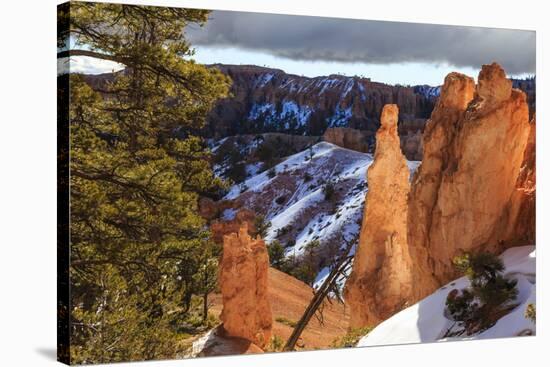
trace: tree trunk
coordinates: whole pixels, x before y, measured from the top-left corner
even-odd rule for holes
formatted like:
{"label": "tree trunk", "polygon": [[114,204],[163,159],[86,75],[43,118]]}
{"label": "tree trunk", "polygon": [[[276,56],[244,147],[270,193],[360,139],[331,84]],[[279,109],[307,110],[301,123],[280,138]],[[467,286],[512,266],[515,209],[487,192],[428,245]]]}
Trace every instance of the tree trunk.
{"label": "tree trunk", "polygon": [[348,245],[346,249],[335,265],[328,276],[319,289],[314,295],[304,313],[296,325],[291,335],[287,341],[283,349],[285,351],[290,351],[294,350],[295,346],[303,331],[333,287],[338,279],[350,264],[353,257],[348,256],[354,242],[347,243]]}
{"label": "tree trunk", "polygon": [[203,323],[207,321],[208,315],[208,292],[205,292],[203,295]]}

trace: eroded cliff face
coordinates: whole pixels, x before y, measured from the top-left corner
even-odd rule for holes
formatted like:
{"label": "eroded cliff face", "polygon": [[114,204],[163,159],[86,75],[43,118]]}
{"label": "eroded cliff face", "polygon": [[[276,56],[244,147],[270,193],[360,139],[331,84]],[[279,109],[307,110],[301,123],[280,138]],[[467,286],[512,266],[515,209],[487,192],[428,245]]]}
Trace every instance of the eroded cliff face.
{"label": "eroded cliff face", "polygon": [[264,348],[270,340],[272,327],[272,315],[271,308],[268,298],[268,278],[269,258],[264,241],[260,238],[253,239],[248,233],[247,225],[243,224],[237,233],[228,234],[223,237],[223,255],[220,263],[219,276],[220,287],[222,295],[223,308],[220,318],[223,324],[223,329],[226,336],[242,338],[252,342],[260,348]]}
{"label": "eroded cliff face", "polygon": [[512,246],[517,246],[535,243],[536,238],[536,131],[536,116],[533,116],[529,128],[529,133],[525,150],[523,155],[523,159],[518,177],[516,181],[516,186],[513,192],[509,203],[502,217],[501,225],[495,230],[503,234],[502,237],[507,245]]}
{"label": "eroded cliff face", "polygon": [[457,277],[451,259],[465,251],[487,251],[498,254],[511,245],[509,232],[503,229],[502,222],[512,220],[507,214],[516,188],[530,129],[528,108],[524,92],[512,88],[512,83],[507,79],[503,70],[497,63],[482,66],[477,87],[471,78],[454,72],[447,76],[439,100],[424,131],[424,159],[413,181],[409,202],[408,237],[413,263],[413,300],[419,299],[434,291],[440,285]]}
{"label": "eroded cliff face", "polygon": [[401,135],[401,148],[403,153],[408,160],[415,161],[421,161],[422,159],[423,148],[422,135],[422,131],[419,130],[415,132],[409,132],[405,135]]}
{"label": "eroded cliff face", "polygon": [[409,192],[409,169],[400,148],[400,141],[397,133],[398,105],[385,105],[381,115],[381,126],[376,135],[376,149],[373,163],[367,171],[367,180],[369,184],[359,242],[351,275],[346,284],[345,291],[345,298],[350,307],[350,327],[354,328],[374,325],[387,318],[404,307],[411,294],[411,263],[407,242],[407,196]]}
{"label": "eroded cliff face", "polygon": [[374,142],[374,134],[370,132],[357,130],[356,129],[341,127],[337,127],[335,128],[328,128],[323,135],[323,140],[341,147],[361,152],[371,152],[371,147]]}
{"label": "eroded cliff face", "polygon": [[327,127],[347,127],[375,132],[379,125],[379,117],[383,106],[388,103],[394,103],[399,106],[402,120],[420,118],[424,120],[430,115],[439,89],[425,86],[410,87],[389,85],[372,81],[367,78],[333,75],[310,78],[286,73],[281,70],[248,65],[214,65],[233,80],[231,89],[232,97],[220,100],[209,115],[206,130],[207,135],[217,138],[239,134],[276,131],[295,134],[322,135]]}

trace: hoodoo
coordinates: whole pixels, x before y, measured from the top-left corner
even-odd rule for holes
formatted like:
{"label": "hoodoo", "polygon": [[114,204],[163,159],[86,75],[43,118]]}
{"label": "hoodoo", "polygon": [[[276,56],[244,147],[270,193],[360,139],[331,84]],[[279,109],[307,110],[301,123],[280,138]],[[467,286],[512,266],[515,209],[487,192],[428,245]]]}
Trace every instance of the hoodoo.
{"label": "hoodoo", "polygon": [[260,238],[253,239],[248,233],[247,225],[243,224],[237,233],[232,233],[223,237],[223,255],[221,260],[219,277],[222,296],[223,308],[221,318],[226,336],[243,338],[250,341],[261,348],[265,347],[270,340],[272,325],[272,315],[271,308],[268,298],[268,276],[269,258],[264,241]]}
{"label": "hoodoo", "polygon": [[345,298],[350,307],[350,327],[354,328],[374,325],[387,318],[405,306],[411,292],[410,269],[411,263],[407,243],[407,196],[409,192],[409,168],[400,148],[400,140],[397,132],[398,106],[393,104],[384,106],[381,116],[381,125],[376,135],[376,147],[373,164],[368,168],[367,177],[369,185],[358,246],[351,275],[346,284]]}
{"label": "hoodoo", "polygon": [[412,183],[408,215],[408,240],[414,265],[413,270],[413,299],[417,300],[431,293],[440,285],[457,277],[451,259],[463,252],[487,251],[498,254],[511,245],[511,236],[501,223],[510,220],[509,213],[513,194],[517,191],[518,180],[524,157],[530,128],[528,107],[524,93],[512,88],[511,81],[507,79],[504,71],[497,63],[482,66],[476,87],[472,78],[454,72],[447,76],[439,100],[425,129],[423,161]]}

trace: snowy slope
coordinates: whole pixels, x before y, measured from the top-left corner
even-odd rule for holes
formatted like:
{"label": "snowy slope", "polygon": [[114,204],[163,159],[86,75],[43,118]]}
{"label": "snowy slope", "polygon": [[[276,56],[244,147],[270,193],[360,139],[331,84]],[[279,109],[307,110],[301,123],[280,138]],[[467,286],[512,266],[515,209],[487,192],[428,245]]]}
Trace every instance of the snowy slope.
{"label": "snowy slope", "polygon": [[445,304],[448,293],[453,289],[463,289],[470,283],[464,276],[448,284],[414,305],[398,313],[380,324],[367,335],[360,340],[357,346],[365,346],[412,343],[429,342],[448,340],[459,340],[484,339],[535,334],[535,324],[524,317],[524,313],[528,304],[536,304],[536,283],[535,272],[536,254],[534,246],[524,246],[509,249],[501,255],[505,266],[505,274],[518,280],[517,284],[519,291],[517,301],[519,305],[510,313],[502,318],[491,328],[477,335],[442,339],[447,330],[452,326],[453,322],[444,315]]}
{"label": "snowy slope", "polygon": [[[271,178],[268,171],[263,172],[248,179],[242,184],[233,186],[224,199],[238,201],[240,205],[265,216],[271,223],[271,227],[265,239],[268,243],[277,240],[286,247],[286,255],[301,255],[308,243],[317,239],[322,248],[345,246],[344,240],[350,240],[358,235],[363,211],[364,200],[368,187],[366,180],[366,172],[373,160],[373,155],[350,150],[325,142],[321,142],[308,149],[289,157],[274,167]],[[326,199],[322,188],[330,182],[336,191],[331,200]],[[320,269],[315,285],[321,283],[328,274],[328,268]],[[420,162],[408,162],[412,172],[417,168]],[[327,248],[327,258],[332,256]]]}
{"label": "snowy slope", "polygon": [[[301,254],[306,244],[313,240],[324,242],[334,238],[337,233],[349,240],[358,233],[360,220],[366,191],[366,170],[372,162],[372,155],[349,150],[321,141],[310,150],[306,150],[289,157],[274,168],[275,176],[270,178],[267,171],[246,180],[244,184],[248,189],[241,194],[242,185],[235,185],[224,199],[236,199],[241,201],[243,205],[265,215],[272,225],[266,238],[268,242],[278,239],[285,244],[291,239],[296,243],[286,248],[287,254]],[[333,203],[326,200],[323,191],[323,186],[331,180],[337,192]],[[285,226],[289,231],[283,234]],[[276,198],[280,198],[277,204]]]}
{"label": "snowy slope", "polygon": [[[264,133],[266,134],[240,135],[226,137],[219,140],[209,139],[207,142],[213,155],[213,169],[215,174],[224,179],[231,178],[228,174],[235,163],[235,158],[237,158],[240,164],[244,165],[247,178],[254,176],[261,172],[264,168],[264,163],[258,156],[258,149],[266,145],[271,147],[276,146],[279,148],[278,154],[292,154],[302,150],[318,141],[319,137],[315,136],[300,136],[276,133]],[[278,156],[272,158],[277,160]]]}

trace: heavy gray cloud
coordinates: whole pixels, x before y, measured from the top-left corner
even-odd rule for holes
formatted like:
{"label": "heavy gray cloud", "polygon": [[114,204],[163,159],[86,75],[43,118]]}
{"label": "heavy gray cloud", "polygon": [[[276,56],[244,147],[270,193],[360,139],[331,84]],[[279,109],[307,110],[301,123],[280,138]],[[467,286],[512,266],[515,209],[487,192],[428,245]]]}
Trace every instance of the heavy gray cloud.
{"label": "heavy gray cloud", "polygon": [[300,60],[317,60],[342,62],[391,63],[416,62],[447,63],[454,66],[479,68],[481,64],[498,61],[509,74],[535,73],[535,32],[531,31],[405,23],[267,14],[238,12],[214,11],[205,28],[191,28],[186,32],[193,44],[225,47],[229,46],[266,52],[277,56]]}

